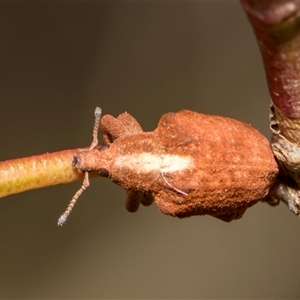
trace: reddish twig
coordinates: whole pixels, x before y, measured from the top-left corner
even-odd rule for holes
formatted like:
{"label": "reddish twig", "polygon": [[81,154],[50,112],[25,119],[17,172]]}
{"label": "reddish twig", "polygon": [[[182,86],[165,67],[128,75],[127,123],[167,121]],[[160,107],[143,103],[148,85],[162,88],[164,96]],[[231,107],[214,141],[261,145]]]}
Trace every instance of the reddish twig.
{"label": "reddish twig", "polygon": [[276,158],[280,165],[280,174],[276,183],[270,192],[270,198],[276,198],[288,204],[289,207],[295,214],[300,215],[300,148],[299,144],[300,138],[300,33],[300,1],[296,0],[270,0],[266,1],[256,0],[241,0],[254,31],[261,51],[270,94],[274,107],[272,107],[271,116],[272,142],[272,148]]}
{"label": "reddish twig", "polygon": [[241,0],[257,39],[261,51],[268,83],[269,91],[274,105],[288,117],[300,117],[300,50],[300,1],[296,0],[284,1],[274,1],[270,0],[266,1],[256,0]]}

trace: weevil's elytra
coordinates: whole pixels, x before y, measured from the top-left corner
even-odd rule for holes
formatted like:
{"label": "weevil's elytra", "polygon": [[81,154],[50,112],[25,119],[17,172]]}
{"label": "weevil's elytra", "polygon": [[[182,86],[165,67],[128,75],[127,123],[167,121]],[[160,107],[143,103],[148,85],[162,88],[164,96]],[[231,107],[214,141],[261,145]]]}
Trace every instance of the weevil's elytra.
{"label": "weevil's elytra", "polygon": [[[269,143],[265,137],[249,125],[229,118],[206,115],[186,110],[175,113],[168,113],[162,116],[156,129],[152,132],[143,132],[141,127],[133,117],[126,112],[115,118],[107,114],[101,118],[99,127],[103,135],[103,140],[110,147],[104,151],[102,147],[95,146],[95,129],[93,146],[77,153],[74,167],[81,172],[97,171],[108,177],[127,191],[126,209],[130,211],[137,211],[139,204],[148,205],[154,201],[163,213],[181,218],[197,215],[207,214],[218,218],[224,221],[229,221],[240,218],[248,207],[253,205],[266,196],[278,173],[278,168],[273,156]],[[108,171],[103,173],[103,169]]]}

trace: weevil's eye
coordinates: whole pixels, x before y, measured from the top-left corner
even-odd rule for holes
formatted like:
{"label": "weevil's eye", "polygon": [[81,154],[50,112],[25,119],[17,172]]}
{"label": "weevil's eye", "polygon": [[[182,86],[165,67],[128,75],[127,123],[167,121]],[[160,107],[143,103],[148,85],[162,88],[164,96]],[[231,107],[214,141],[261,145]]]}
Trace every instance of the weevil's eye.
{"label": "weevil's eye", "polygon": [[110,148],[110,145],[108,144],[103,144],[105,145],[100,145],[100,149],[104,151]]}
{"label": "weevil's eye", "polygon": [[101,168],[97,170],[98,174],[102,177],[109,177],[109,171],[108,170],[104,168]]}
{"label": "weevil's eye", "polygon": [[79,162],[80,164],[80,159],[77,155],[73,157],[73,159],[72,166],[75,167]]}

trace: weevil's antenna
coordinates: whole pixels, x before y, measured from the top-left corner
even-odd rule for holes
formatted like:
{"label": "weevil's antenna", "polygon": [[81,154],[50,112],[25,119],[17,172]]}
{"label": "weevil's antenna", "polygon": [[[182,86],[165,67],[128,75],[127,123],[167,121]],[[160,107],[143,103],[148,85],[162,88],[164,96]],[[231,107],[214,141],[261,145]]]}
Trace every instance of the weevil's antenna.
{"label": "weevil's antenna", "polygon": [[166,179],[163,174],[163,173],[160,172],[160,174],[165,183],[171,188],[177,192],[183,195],[187,196],[188,194],[185,192],[178,189],[170,184]]}
{"label": "weevil's antenna", "polygon": [[94,123],[93,132],[92,137],[93,135],[93,140],[91,144],[90,149],[91,150],[96,146],[98,145],[98,131],[99,129],[101,116],[102,112],[101,108],[97,107],[96,108],[94,114],[95,115],[95,119]]}
{"label": "weevil's antenna", "polygon": [[89,186],[89,177],[88,172],[85,172],[85,175],[83,183],[81,187],[75,194],[73,197],[64,213],[62,214],[58,220],[58,226],[61,226],[66,222],[67,218],[70,214],[76,202],[85,189]]}
{"label": "weevil's antenna", "polygon": [[[84,180],[82,185],[78,191],[77,191],[73,197],[64,213],[61,215],[58,221],[58,226],[62,226],[66,221],[72,210],[75,205],[76,202],[85,189],[89,186],[89,176],[88,172],[85,172]],[[100,107],[96,107],[95,112],[94,111],[95,118],[93,130],[93,140],[91,144],[90,149],[91,150],[96,146],[98,145],[98,131],[100,123],[102,111]]]}

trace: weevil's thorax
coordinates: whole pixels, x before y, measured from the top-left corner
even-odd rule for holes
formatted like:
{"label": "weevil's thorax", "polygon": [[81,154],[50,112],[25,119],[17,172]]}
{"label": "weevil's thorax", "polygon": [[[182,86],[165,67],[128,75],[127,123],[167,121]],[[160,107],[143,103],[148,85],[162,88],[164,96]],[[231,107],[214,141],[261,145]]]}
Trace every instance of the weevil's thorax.
{"label": "weevil's thorax", "polygon": [[139,134],[124,136],[115,140],[111,147],[114,148],[115,159],[112,163],[111,174],[111,179],[125,189],[128,190],[132,189],[147,192],[151,190],[153,192],[161,187],[157,182],[162,182],[162,176],[179,172],[183,174],[186,170],[190,172],[194,166],[193,157],[186,155],[179,155],[171,148],[166,147],[162,141],[155,132],[148,132]]}
{"label": "weevil's thorax", "polygon": [[111,145],[110,149],[114,154],[114,160],[112,161],[110,178],[125,189],[130,189],[133,187],[139,190],[149,190],[154,178],[158,176],[157,167],[153,165],[153,160],[151,161],[144,158],[149,157],[155,157],[158,155],[157,150],[158,146],[155,137],[152,132],[147,133],[143,133],[123,136],[116,139]]}

